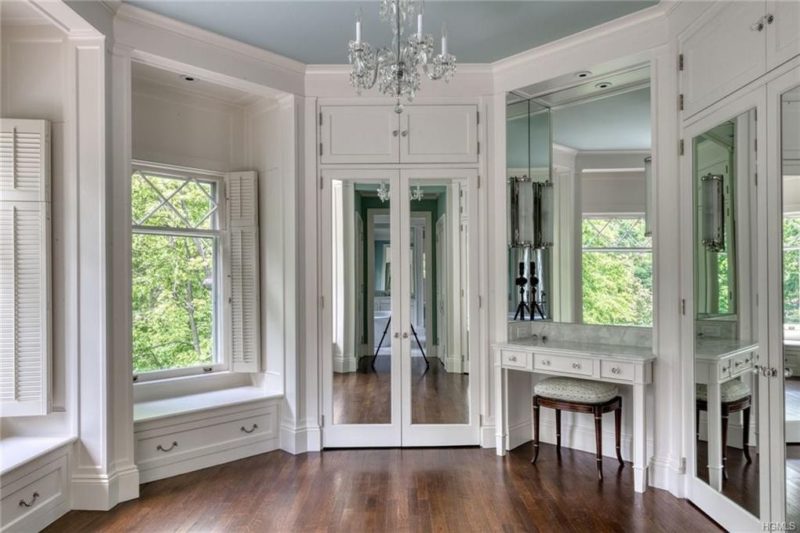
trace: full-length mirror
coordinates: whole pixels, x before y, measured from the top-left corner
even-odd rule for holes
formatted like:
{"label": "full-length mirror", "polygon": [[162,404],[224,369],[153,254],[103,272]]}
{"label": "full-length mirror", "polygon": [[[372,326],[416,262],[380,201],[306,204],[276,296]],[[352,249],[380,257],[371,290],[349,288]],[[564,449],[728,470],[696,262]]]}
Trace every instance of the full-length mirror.
{"label": "full-length mirror", "polygon": [[603,68],[527,87],[509,93],[507,100],[507,138],[508,268],[507,311],[509,321],[543,320],[601,325],[652,326],[652,251],[650,215],[651,135],[650,72],[647,64],[601,74]]}
{"label": "full-length mirror", "polygon": [[757,291],[758,269],[755,252],[757,230],[756,171],[756,130],[755,111],[751,110],[714,125],[691,138],[694,260],[695,344],[695,395],[694,399],[696,476],[754,515],[759,516],[762,481],[760,477],[757,431],[758,405],[757,380],[752,373],[757,361],[757,315],[754,311]]}
{"label": "full-length mirror", "polygon": [[786,523],[800,524],[800,86],[783,94],[781,101],[781,164],[783,179],[783,304],[784,338],[783,348],[784,364],[784,403],[786,475]]}

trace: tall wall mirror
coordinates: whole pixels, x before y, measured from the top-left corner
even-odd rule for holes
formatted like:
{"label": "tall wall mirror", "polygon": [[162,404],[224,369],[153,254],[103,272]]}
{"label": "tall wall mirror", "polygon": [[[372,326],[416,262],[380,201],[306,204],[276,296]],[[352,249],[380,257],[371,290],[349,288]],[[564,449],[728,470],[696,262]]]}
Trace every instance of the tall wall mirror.
{"label": "tall wall mirror", "polygon": [[784,93],[781,98],[781,164],[783,179],[783,310],[784,332],[783,354],[784,358],[784,415],[785,427],[786,523],[800,524],[800,86]]}
{"label": "tall wall mirror", "polygon": [[756,192],[756,113],[753,109],[704,127],[688,140],[691,153],[693,211],[695,332],[694,355],[695,476],[755,516],[760,516],[762,492],[768,489],[762,479],[759,463],[758,420],[759,406],[758,381],[753,373],[758,357],[756,304],[758,272],[756,240],[758,226]]}
{"label": "tall wall mirror", "polygon": [[507,94],[507,145],[508,263],[507,309],[509,322],[542,321],[652,327],[652,249],[650,226],[651,105],[649,64],[641,64],[617,71],[602,66],[516,90]]}

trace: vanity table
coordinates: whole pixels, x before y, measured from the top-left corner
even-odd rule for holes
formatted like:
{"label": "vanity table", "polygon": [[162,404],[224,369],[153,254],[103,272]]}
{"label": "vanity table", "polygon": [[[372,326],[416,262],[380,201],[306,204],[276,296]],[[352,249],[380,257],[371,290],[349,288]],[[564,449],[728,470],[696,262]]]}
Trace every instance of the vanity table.
{"label": "vanity table", "polygon": [[[709,485],[721,492],[723,475],[722,446],[721,401],[720,386],[726,382],[751,372],[755,366],[758,345],[748,341],[706,338],[697,338],[695,353],[695,382],[707,386],[707,426]],[[743,429],[749,432],[749,427]]]}
{"label": "vanity table", "polygon": [[636,492],[644,492],[647,485],[647,467],[650,461],[647,456],[645,415],[647,411],[645,387],[652,382],[655,356],[649,347],[549,339],[545,337],[531,336],[510,342],[493,345],[495,406],[495,416],[497,421],[496,448],[498,455],[504,455],[509,448],[508,399],[508,371],[515,371],[595,380],[633,386],[633,454],[634,482]]}

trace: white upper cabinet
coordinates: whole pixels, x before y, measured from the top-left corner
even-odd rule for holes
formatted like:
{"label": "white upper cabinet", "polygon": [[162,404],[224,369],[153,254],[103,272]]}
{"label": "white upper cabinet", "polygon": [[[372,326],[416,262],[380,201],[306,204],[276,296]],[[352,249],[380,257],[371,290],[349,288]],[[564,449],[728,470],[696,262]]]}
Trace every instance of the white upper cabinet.
{"label": "white upper cabinet", "polygon": [[476,105],[422,105],[406,106],[401,114],[395,113],[394,106],[372,106],[322,105],[320,115],[320,164],[396,163],[470,163],[478,161],[478,111]]}
{"label": "white upper cabinet", "polygon": [[478,162],[477,115],[477,107],[473,105],[447,105],[431,106],[408,106],[400,116],[401,127],[400,144],[400,161],[404,163],[463,163]]}
{"label": "white upper cabinet", "polygon": [[767,60],[769,69],[773,68],[792,58],[800,53],[800,1],[794,0],[789,1],[783,0],[768,0],[766,11],[766,17]]}
{"label": "white upper cabinet", "polygon": [[705,13],[704,22],[691,28],[679,38],[680,52],[683,56],[684,66],[681,87],[685,117],[705,108],[763,74],[766,68],[766,59],[763,18],[765,14],[764,2],[720,2]]}
{"label": "white upper cabinet", "polygon": [[392,106],[323,106],[321,109],[320,162],[324,164],[329,163],[371,163],[394,162],[399,161],[399,127],[397,115]]}
{"label": "white upper cabinet", "polygon": [[800,53],[800,0],[767,0],[763,1],[718,2],[707,11],[697,23],[679,37],[679,45],[684,64],[681,80],[684,116],[688,117],[718,101]]}

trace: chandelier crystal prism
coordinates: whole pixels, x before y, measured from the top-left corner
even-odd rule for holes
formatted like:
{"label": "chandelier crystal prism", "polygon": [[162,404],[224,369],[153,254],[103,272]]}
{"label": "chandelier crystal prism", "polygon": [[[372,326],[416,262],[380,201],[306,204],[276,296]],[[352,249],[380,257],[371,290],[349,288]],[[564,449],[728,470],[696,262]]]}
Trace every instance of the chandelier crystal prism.
{"label": "chandelier crystal prism", "polygon": [[[422,76],[420,69],[430,80],[443,80],[448,83],[456,72],[456,57],[448,53],[446,26],[442,25],[441,49],[439,54],[434,55],[433,35],[423,33],[423,12],[421,0],[381,0],[379,13],[381,20],[391,24],[393,35],[392,45],[375,49],[361,38],[362,23],[360,13],[356,17],[356,39],[349,42],[350,82],[360,96],[362,90],[369,90],[377,84],[380,92],[387,96],[397,99],[396,112],[400,113],[403,109],[401,99],[405,98],[408,103],[412,102],[419,88]],[[416,15],[416,32],[406,37],[407,26]]]}

